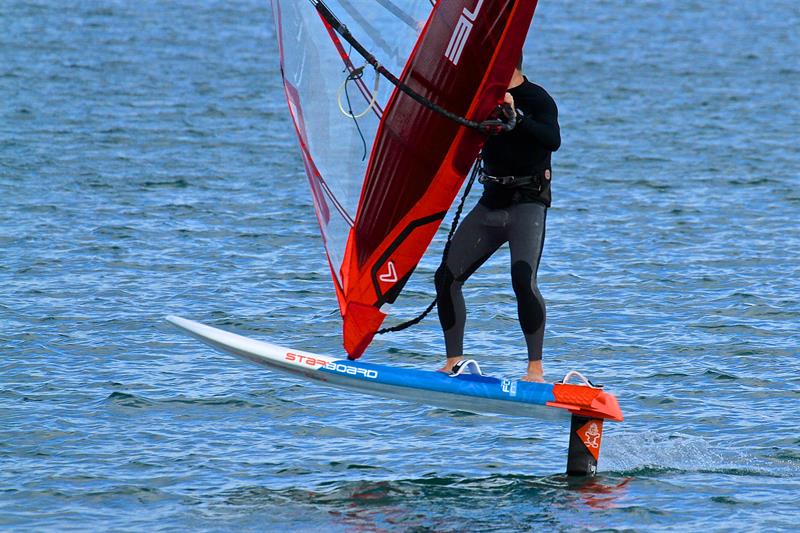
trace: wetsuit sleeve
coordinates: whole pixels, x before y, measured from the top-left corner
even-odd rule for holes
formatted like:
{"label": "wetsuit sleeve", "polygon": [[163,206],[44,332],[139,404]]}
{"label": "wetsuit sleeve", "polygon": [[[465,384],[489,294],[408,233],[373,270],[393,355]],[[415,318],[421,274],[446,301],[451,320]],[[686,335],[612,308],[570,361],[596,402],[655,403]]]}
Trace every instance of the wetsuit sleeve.
{"label": "wetsuit sleeve", "polygon": [[554,101],[547,99],[538,99],[536,118],[528,114],[524,114],[522,119],[516,126],[534,138],[542,146],[549,151],[554,152],[558,150],[561,144],[560,129],[558,122],[558,111]]}

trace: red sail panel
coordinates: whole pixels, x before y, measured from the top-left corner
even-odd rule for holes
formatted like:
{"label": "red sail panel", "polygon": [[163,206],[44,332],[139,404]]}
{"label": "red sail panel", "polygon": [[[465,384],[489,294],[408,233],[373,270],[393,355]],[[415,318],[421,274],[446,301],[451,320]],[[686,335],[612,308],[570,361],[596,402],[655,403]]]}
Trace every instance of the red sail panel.
{"label": "red sail panel", "polygon": [[[351,358],[357,358],[363,353],[385,317],[385,305],[393,303],[427,248],[485,140],[477,131],[463,127],[416,102],[396,89],[385,108],[373,147],[354,225],[350,232],[342,267],[343,292],[344,346]],[[536,0],[449,0],[437,3],[401,76],[401,80],[417,92],[446,109],[477,122],[487,118],[503,97],[517,61],[536,6]]]}

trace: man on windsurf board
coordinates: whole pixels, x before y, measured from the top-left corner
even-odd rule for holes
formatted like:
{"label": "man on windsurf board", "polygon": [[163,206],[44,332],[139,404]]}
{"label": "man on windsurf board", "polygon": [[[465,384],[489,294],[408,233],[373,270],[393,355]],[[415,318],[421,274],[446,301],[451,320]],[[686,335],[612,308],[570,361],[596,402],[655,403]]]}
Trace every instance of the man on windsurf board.
{"label": "man on windsurf board", "polygon": [[561,146],[557,107],[552,97],[541,87],[529,81],[521,71],[522,58],[512,76],[504,101],[514,109],[516,126],[510,131],[489,137],[482,151],[482,168],[479,180],[484,186],[484,192],[477,205],[465,218],[454,234],[446,261],[436,272],[437,309],[445,340],[447,360],[441,371],[450,372],[463,357],[463,343],[466,310],[461,285],[502,245],[508,241],[510,247],[512,284],[517,300],[519,321],[527,345],[528,365],[524,381],[543,382],[542,352],[546,313],[545,302],[537,286],[537,272],[544,244],[546,213],[551,201],[551,154]]}

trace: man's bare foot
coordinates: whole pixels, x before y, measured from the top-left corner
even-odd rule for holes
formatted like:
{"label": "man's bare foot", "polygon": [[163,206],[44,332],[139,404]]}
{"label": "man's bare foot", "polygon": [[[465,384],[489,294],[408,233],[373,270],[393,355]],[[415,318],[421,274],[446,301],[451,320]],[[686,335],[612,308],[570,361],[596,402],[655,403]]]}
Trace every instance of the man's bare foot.
{"label": "man's bare foot", "polygon": [[454,356],[452,357],[448,357],[443,367],[436,371],[441,372],[450,373],[454,365],[464,358],[461,356]]}
{"label": "man's bare foot", "polygon": [[543,374],[527,374],[521,378],[521,381],[532,382],[543,383],[545,382]]}
{"label": "man's bare foot", "polygon": [[544,383],[544,376],[542,363],[541,359],[537,361],[529,361],[527,368],[527,374],[520,379],[523,381]]}

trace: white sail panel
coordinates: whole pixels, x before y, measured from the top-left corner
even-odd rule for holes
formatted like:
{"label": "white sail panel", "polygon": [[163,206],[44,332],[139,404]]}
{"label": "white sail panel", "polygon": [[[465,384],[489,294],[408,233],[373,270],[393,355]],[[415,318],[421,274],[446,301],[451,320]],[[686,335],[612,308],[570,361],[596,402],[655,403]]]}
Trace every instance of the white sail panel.
{"label": "white sail panel", "polygon": [[[273,0],[273,9],[279,37],[283,73],[291,112],[301,143],[323,237],[332,269],[341,287],[341,268],[349,232],[353,224],[370,155],[380,120],[380,115],[395,88],[385,80],[376,80],[377,73],[357,54],[350,55],[350,46],[332,32],[309,2],[298,0]],[[325,3],[349,29],[391,71],[401,73],[433,6],[430,0],[332,0]],[[348,74],[361,67],[365,67],[360,79],[347,81]]]}

